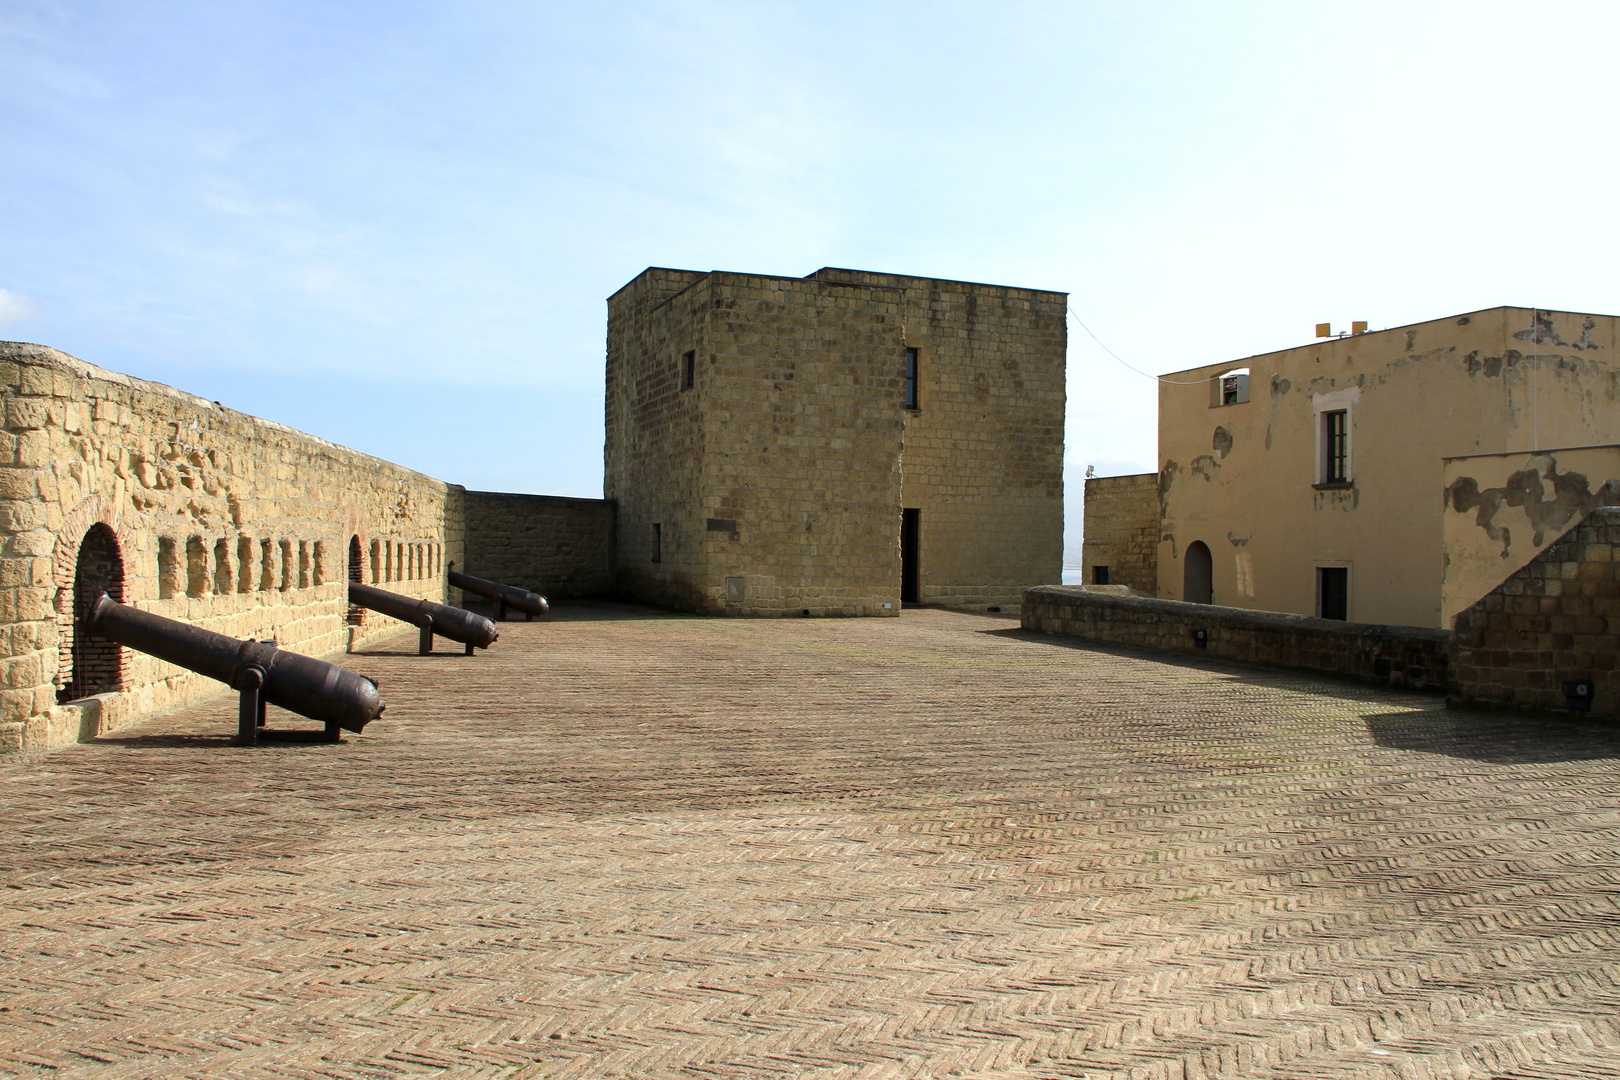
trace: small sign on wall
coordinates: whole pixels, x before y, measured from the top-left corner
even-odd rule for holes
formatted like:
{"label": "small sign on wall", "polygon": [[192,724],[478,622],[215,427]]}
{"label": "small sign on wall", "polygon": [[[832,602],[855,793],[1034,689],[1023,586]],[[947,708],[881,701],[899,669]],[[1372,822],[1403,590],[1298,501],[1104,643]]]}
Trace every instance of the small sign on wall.
{"label": "small sign on wall", "polygon": [[1595,689],[1594,682],[1586,680],[1564,680],[1563,685],[1563,690],[1566,700],[1566,707],[1574,710],[1587,711],[1591,709]]}

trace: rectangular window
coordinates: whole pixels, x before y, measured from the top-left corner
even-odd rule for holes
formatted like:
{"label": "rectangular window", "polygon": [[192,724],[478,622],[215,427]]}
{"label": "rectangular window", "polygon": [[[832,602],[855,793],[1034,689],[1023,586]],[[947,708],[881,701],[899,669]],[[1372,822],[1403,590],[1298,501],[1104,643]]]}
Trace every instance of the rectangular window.
{"label": "rectangular window", "polygon": [[662,528],[661,523],[654,523],[652,526],[652,535],[651,562],[659,564],[662,560]]}
{"label": "rectangular window", "polygon": [[1211,381],[1211,407],[1229,406],[1249,402],[1250,368],[1239,368],[1230,370],[1213,377]]}
{"label": "rectangular window", "polygon": [[1093,584],[1098,585],[1105,585],[1109,584],[1109,566],[1105,565],[1093,565]]}
{"label": "rectangular window", "polygon": [[1345,621],[1348,617],[1348,567],[1319,567],[1317,571],[1318,579],[1318,613],[1321,618]]}
{"label": "rectangular window", "polygon": [[695,350],[686,352],[683,357],[682,390],[693,389],[695,382]]}
{"label": "rectangular window", "polygon": [[1349,483],[1349,438],[1347,410],[1336,410],[1322,413],[1322,443],[1324,455],[1323,484]]}
{"label": "rectangular window", "polygon": [[919,408],[918,384],[918,348],[905,348],[905,378],[904,401],[905,408],[915,410]]}

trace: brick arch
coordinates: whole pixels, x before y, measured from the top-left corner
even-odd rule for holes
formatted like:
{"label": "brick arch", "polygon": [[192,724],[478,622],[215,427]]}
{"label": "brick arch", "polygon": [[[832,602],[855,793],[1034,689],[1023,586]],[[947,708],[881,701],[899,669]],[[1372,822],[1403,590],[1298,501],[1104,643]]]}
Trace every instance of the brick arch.
{"label": "brick arch", "polygon": [[[128,559],[134,548],[133,539],[122,526],[114,504],[103,496],[93,495],[80,502],[65,518],[55,537],[52,559],[52,605],[58,632],[58,666],[53,680],[60,698],[64,694],[78,696],[73,690],[75,631],[74,591],[80,551],[87,536],[98,526],[106,530],[121,568],[115,599],[128,600]],[[122,648],[110,647],[107,655],[113,667],[106,677],[112,689],[121,689],[124,681],[124,657]]]}
{"label": "brick arch", "polygon": [[[369,544],[363,516],[356,506],[344,506],[342,513],[341,552],[344,569],[342,577],[346,590],[348,581],[364,582],[366,561]],[[347,607],[346,622],[350,625],[363,625],[366,620],[367,610],[352,604]],[[357,547],[360,561],[356,565],[350,558]]]}

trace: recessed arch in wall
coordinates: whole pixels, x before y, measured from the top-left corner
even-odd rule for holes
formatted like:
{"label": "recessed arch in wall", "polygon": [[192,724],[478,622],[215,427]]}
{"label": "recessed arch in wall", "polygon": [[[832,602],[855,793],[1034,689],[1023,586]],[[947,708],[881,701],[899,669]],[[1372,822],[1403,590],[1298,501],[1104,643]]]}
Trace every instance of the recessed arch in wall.
{"label": "recessed arch in wall", "polygon": [[127,599],[126,554],[135,547],[123,532],[111,502],[100,496],[91,496],[67,515],[55,539],[52,566],[55,596],[53,605],[58,631],[58,669],[54,679],[59,703],[122,689],[124,676],[123,650],[114,643],[80,634],[79,626],[102,591],[121,603]]}
{"label": "recessed arch in wall", "polygon": [[1212,555],[1207,545],[1201,541],[1193,541],[1184,551],[1184,600],[1192,603],[1213,604],[1213,564]]}
{"label": "recessed arch in wall", "polygon": [[[355,534],[350,536],[347,549],[346,582],[363,583],[364,554],[360,536]],[[351,603],[348,607],[347,622],[351,625],[364,625],[367,609]]]}

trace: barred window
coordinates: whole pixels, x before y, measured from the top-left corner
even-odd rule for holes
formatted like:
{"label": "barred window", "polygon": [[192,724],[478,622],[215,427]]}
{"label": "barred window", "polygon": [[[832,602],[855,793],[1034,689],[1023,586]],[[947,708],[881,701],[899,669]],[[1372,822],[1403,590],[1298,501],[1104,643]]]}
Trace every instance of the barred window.
{"label": "barred window", "polygon": [[1344,410],[1322,412],[1324,461],[1323,482],[1329,484],[1349,482],[1348,412]]}

